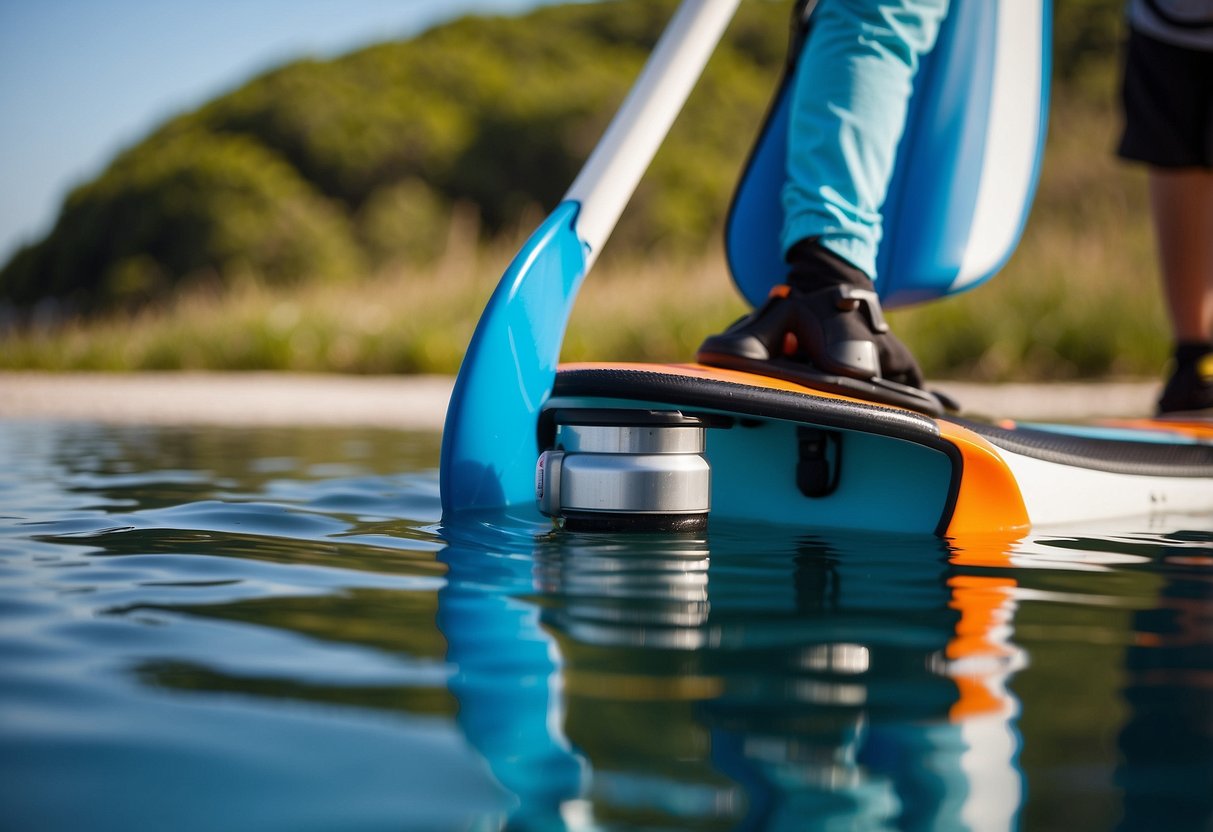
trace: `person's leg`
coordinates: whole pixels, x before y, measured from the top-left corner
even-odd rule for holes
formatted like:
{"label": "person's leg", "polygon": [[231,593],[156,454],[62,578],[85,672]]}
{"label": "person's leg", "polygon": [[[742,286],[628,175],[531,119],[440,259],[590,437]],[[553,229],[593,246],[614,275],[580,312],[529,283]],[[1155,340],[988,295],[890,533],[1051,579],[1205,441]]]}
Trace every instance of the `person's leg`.
{"label": "person's leg", "polygon": [[1124,160],[1148,164],[1151,214],[1158,248],[1163,287],[1175,343],[1174,368],[1158,402],[1159,413],[1213,408],[1213,167],[1213,52],[1177,46],[1131,28],[1126,46],[1122,84],[1124,127],[1117,153]]}
{"label": "person's leg", "polygon": [[785,282],[765,305],[701,345],[697,356],[702,363],[731,366],[784,362],[804,367],[795,373],[811,384],[818,375],[922,388],[923,376],[909,351],[887,329],[872,281],[881,230],[880,210],[885,199],[920,57],[933,46],[949,0],[821,0],[796,71],[789,136],[787,177],[782,196],[785,217],[782,240],[789,269]]}
{"label": "person's leg", "polygon": [[1151,211],[1158,248],[1164,291],[1176,345],[1174,371],[1160,398],[1159,410],[1164,413],[1213,407],[1213,170],[1200,168],[1163,169],[1151,168],[1149,176]]}
{"label": "person's leg", "polygon": [[1165,293],[1176,342],[1208,342],[1213,339],[1213,170],[1197,168],[1181,169],[1154,169],[1149,174],[1151,210],[1158,247]]}
{"label": "person's leg", "polygon": [[880,210],[885,199],[899,141],[904,129],[908,101],[920,58],[933,47],[948,0],[822,0],[813,20],[811,33],[797,64],[790,125],[787,177],[782,196],[785,218],[782,239],[785,252],[811,237],[874,279],[876,252],[882,234]]}

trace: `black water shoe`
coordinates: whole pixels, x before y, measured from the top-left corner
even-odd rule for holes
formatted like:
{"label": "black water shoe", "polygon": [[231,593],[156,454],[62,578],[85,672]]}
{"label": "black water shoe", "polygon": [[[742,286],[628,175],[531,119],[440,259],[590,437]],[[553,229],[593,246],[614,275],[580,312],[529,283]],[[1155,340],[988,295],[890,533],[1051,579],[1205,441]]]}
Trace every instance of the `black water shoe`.
{"label": "black water shoe", "polygon": [[725,332],[708,337],[698,349],[698,362],[789,379],[808,386],[938,414],[945,406],[935,394],[922,390],[923,376],[911,353],[889,330],[871,281],[859,270],[812,240],[804,242],[791,249],[788,285],[777,286],[762,306],[733,324]]}
{"label": "black water shoe", "polygon": [[1213,415],[1213,343],[1181,343],[1176,348],[1174,356],[1174,371],[1164,387],[1158,403],[1158,415],[1162,416],[1193,413],[1206,417]]}

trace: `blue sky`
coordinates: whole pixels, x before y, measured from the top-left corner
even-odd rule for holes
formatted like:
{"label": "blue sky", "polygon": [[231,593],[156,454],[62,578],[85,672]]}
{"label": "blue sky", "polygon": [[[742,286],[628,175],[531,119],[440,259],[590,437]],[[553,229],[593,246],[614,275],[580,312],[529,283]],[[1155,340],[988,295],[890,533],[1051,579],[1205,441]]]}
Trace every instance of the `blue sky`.
{"label": "blue sky", "polygon": [[50,227],[68,190],[98,173],[118,150],[135,142],[166,117],[191,108],[273,66],[304,55],[333,56],[371,42],[410,36],[435,24],[468,13],[512,14],[561,0],[206,0],[0,0],[0,265],[23,243],[40,238]]}

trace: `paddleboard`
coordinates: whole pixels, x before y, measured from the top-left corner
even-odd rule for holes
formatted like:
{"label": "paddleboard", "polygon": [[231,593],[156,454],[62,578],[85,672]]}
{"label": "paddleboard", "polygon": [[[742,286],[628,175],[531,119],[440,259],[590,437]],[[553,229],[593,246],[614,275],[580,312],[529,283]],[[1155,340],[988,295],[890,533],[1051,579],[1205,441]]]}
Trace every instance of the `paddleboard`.
{"label": "paddleboard", "polygon": [[562,364],[539,420],[538,441],[543,452],[536,473],[537,498],[543,511],[573,529],[695,529],[713,518],[804,526],[963,536],[1115,517],[1200,511],[1213,507],[1213,424],[1195,420],[1130,420],[1081,426],[997,423],[949,415],[933,417],[912,410],[812,389],[785,379],[694,364]]}

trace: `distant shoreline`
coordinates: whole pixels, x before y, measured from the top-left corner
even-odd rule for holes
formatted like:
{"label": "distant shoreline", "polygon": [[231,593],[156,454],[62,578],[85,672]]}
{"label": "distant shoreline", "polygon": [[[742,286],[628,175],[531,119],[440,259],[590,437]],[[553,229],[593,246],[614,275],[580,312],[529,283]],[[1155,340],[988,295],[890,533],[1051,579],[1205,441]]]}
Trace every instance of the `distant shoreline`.
{"label": "distant shoreline", "polygon": [[0,372],[0,419],[84,421],[121,424],[257,426],[354,426],[425,430],[441,430],[454,379],[444,376],[371,376],[261,372],[172,372],[94,373]]}
{"label": "distant shoreline", "polygon": [[[86,421],[117,424],[261,426],[352,426],[421,430],[441,430],[454,379],[447,376],[367,376],[249,372],[46,373],[42,372],[0,372],[0,420]],[[980,384],[946,381],[933,385],[960,400],[967,414],[998,418],[1070,421],[1090,418],[1144,416],[1152,413],[1158,382],[1153,380],[1025,384]]]}

